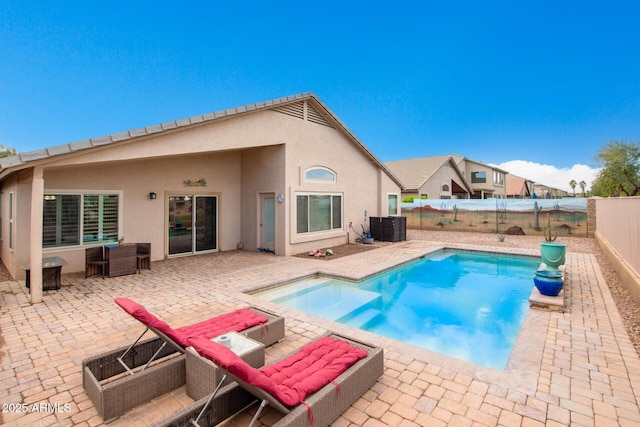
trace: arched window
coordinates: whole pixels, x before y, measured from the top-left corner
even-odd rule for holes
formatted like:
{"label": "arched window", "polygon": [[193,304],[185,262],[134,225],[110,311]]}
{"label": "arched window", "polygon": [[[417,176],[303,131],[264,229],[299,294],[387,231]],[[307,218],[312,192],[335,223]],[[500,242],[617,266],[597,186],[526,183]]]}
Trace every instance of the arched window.
{"label": "arched window", "polygon": [[336,180],[336,174],[328,168],[320,167],[313,167],[305,170],[305,180],[308,181],[333,182],[337,181]]}
{"label": "arched window", "polygon": [[442,186],[442,191],[445,192],[449,192],[449,186],[445,184],[443,185]]}

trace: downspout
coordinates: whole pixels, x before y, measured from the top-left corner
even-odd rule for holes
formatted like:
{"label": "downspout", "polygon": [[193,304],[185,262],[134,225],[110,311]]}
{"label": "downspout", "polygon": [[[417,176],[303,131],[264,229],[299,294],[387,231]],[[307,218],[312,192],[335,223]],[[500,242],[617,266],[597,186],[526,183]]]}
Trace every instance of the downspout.
{"label": "downspout", "polygon": [[[382,168],[378,168],[378,184],[377,182],[378,190],[378,216],[383,217],[381,216],[385,216],[386,193],[385,195],[382,194],[383,188],[382,182],[383,176],[383,172]],[[366,224],[366,226],[368,230],[370,225]]]}
{"label": "downspout", "polygon": [[34,167],[33,172],[31,194],[30,229],[30,289],[31,303],[33,304],[42,302],[43,296],[42,257],[42,229],[43,207],[44,185],[43,171],[42,167]]}

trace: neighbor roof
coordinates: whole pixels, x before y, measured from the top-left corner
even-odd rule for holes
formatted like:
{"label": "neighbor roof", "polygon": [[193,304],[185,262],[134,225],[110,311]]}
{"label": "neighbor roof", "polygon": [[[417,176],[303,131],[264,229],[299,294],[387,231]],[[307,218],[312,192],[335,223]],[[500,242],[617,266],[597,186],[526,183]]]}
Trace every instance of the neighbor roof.
{"label": "neighbor roof", "polygon": [[506,194],[509,196],[516,195],[520,195],[523,188],[527,191],[527,194],[529,194],[529,187],[524,185],[527,181],[532,182],[531,180],[511,174],[506,174]]}
{"label": "neighbor roof", "polygon": [[405,189],[417,190],[427,181],[444,165],[448,162],[451,162],[467,189],[472,192],[471,187],[458,167],[458,163],[453,155],[445,155],[441,156],[436,156],[406,159],[402,160],[384,162],[387,166],[400,180],[404,185]]}
{"label": "neighbor roof", "polygon": [[336,123],[339,127],[365,154],[375,164],[384,170],[395,183],[402,187],[402,183],[346,126],[312,91],[298,94],[246,105],[159,124],[80,141],[46,148],[0,159],[0,179],[12,171],[28,167],[30,163],[55,157],[126,141],[171,131],[231,117],[256,111],[276,108],[283,105],[310,99],[314,101],[332,121]]}

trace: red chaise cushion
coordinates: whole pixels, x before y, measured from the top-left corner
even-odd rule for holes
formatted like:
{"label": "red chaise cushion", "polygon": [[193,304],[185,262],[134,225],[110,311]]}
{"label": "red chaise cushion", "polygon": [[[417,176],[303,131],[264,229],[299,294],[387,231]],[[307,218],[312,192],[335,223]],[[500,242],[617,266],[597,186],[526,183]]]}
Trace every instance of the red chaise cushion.
{"label": "red chaise cushion", "polygon": [[[191,325],[184,326],[176,329],[179,333],[184,334],[187,338],[192,337],[197,337],[212,338],[228,332],[240,332],[251,327],[268,322],[268,318],[251,310],[242,308],[230,313],[223,314],[201,322]],[[184,347],[188,346],[187,342]]]}
{"label": "red chaise cushion", "polygon": [[263,389],[285,405],[290,407],[300,404],[308,396],[335,379],[357,361],[367,356],[367,350],[356,347],[345,341],[330,337],[325,337],[304,346],[294,354],[272,365],[259,369],[253,368],[227,348],[213,341],[201,338],[193,338],[188,341],[200,355],[209,359],[238,378],[252,385]]}
{"label": "red chaise cushion", "polygon": [[248,309],[240,309],[234,312],[223,314],[201,322],[191,325],[184,326],[176,329],[171,328],[167,323],[159,319],[148,311],[141,305],[133,301],[126,298],[115,298],[115,302],[130,315],[149,327],[153,327],[163,333],[184,348],[188,346],[188,339],[191,337],[197,337],[212,338],[231,331],[239,332],[254,326],[267,322],[268,318],[253,311]]}

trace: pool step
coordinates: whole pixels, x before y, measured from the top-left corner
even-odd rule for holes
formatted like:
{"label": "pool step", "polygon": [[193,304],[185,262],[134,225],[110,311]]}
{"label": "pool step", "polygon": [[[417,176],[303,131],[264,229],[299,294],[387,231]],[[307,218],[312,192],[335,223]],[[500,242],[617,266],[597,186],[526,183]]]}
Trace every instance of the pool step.
{"label": "pool step", "polygon": [[381,311],[373,308],[368,308],[354,315],[344,316],[347,318],[344,320],[340,319],[339,322],[346,324],[350,326],[359,328],[363,326],[371,320],[381,314]]}
{"label": "pool step", "polygon": [[444,250],[444,251],[437,252],[428,256],[427,259],[431,261],[441,261],[453,256],[456,255],[454,252],[452,252]]}
{"label": "pool step", "polygon": [[330,320],[334,320],[345,317],[352,313],[357,311],[373,301],[380,298],[380,293],[360,289],[354,284],[337,282],[333,280],[321,277],[307,280],[301,282],[255,294],[256,296],[314,315],[320,316]]}
{"label": "pool step", "polygon": [[288,286],[281,286],[266,290],[255,294],[256,296],[273,301],[284,299],[301,294],[302,293],[309,292],[319,287],[325,286],[331,282],[331,278],[321,277],[317,277],[315,278],[307,279],[297,284],[293,284]]}

